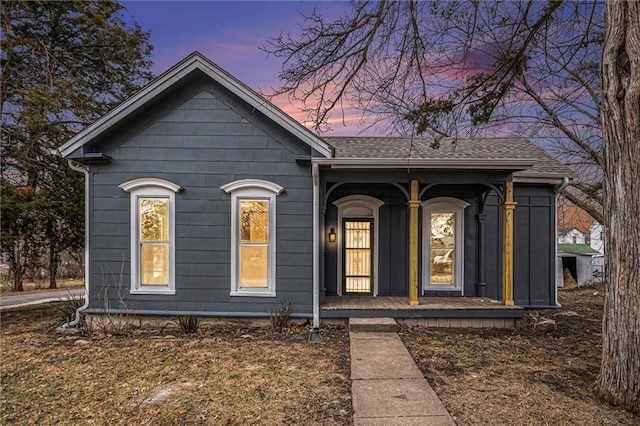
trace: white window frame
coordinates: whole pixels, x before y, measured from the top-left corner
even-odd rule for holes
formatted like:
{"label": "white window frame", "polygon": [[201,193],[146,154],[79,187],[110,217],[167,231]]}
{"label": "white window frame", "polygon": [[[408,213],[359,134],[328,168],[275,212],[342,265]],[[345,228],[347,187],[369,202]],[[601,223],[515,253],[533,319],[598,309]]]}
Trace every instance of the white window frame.
{"label": "white window frame", "polygon": [[[130,198],[131,230],[131,294],[152,294],[175,295],[175,193],[180,192],[183,188],[171,182],[162,179],[152,178],[138,178],[120,184],[119,188],[131,194]],[[140,275],[141,271],[140,258],[140,234],[139,225],[140,221],[139,208],[139,198],[150,198],[167,199],[169,203],[169,269],[168,273],[169,281],[167,286],[152,285],[142,285]]]}
{"label": "white window frame", "polygon": [[[464,292],[464,210],[470,204],[460,199],[451,197],[437,197],[420,203],[423,209],[422,232],[422,291],[460,291],[463,296]],[[431,277],[430,270],[431,264],[430,259],[431,241],[430,237],[431,221],[431,213],[453,213],[455,217],[455,229],[454,268],[453,284],[449,285],[437,284],[431,284],[430,277]]]}
{"label": "white window frame", "polygon": [[[276,196],[284,191],[283,187],[272,182],[256,179],[242,179],[224,185],[220,188],[231,195],[231,287],[230,296],[276,297]],[[240,204],[242,200],[269,200],[268,225],[268,257],[267,288],[241,288],[240,283],[240,231],[239,220]]]}

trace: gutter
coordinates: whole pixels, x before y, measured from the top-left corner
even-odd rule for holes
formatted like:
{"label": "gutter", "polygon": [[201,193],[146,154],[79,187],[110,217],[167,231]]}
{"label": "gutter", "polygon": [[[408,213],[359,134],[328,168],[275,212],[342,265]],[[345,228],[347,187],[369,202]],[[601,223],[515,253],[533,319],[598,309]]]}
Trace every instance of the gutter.
{"label": "gutter", "polygon": [[568,177],[564,177],[561,184],[557,186],[554,190],[555,194],[555,204],[556,208],[554,211],[554,226],[555,230],[554,237],[554,265],[555,299],[557,307],[563,307],[558,301],[557,263],[558,259],[558,244],[557,240],[558,219],[558,205],[559,197],[562,192],[569,184],[570,180]]}
{"label": "gutter", "polygon": [[90,299],[89,298],[89,259],[90,255],[89,248],[89,190],[90,187],[89,182],[89,175],[88,166],[84,167],[79,167],[73,160],[68,160],[68,164],[71,169],[84,174],[85,180],[85,260],[85,304],[76,310],[75,319],[68,323],[62,325],[63,329],[76,326],[80,321],[80,315],[82,311],[88,308]]}
{"label": "gutter", "polygon": [[406,168],[429,169],[440,169],[509,170],[516,171],[529,169],[536,163],[536,159],[520,158],[490,159],[482,158],[440,158],[436,159],[416,158],[311,158],[312,164],[316,164],[324,166],[329,166],[333,169],[360,169],[364,168],[375,169],[402,169]]}
{"label": "gutter", "polygon": [[319,197],[319,167],[317,163],[313,163],[312,168],[313,194],[313,269],[313,329],[316,330],[320,328],[319,307],[319,287],[320,283],[319,252]]}

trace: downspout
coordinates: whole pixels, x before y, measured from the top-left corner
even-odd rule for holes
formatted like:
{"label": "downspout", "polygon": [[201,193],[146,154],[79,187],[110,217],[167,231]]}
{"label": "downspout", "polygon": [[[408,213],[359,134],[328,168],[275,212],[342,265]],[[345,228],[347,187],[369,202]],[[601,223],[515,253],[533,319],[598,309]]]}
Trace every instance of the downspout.
{"label": "downspout", "polygon": [[562,306],[558,301],[557,263],[558,261],[558,251],[557,247],[558,245],[557,241],[558,235],[557,228],[558,230],[558,207],[559,197],[562,192],[569,184],[569,177],[564,177],[561,184],[555,188],[555,200],[554,221],[554,277],[555,301],[557,308]]}
{"label": "downspout", "polygon": [[319,167],[317,163],[312,163],[313,195],[313,275],[313,329],[316,330],[320,328],[319,307],[319,287],[320,283],[319,252],[319,174]]}
{"label": "downspout", "polygon": [[84,258],[85,264],[84,278],[85,282],[85,304],[76,310],[75,319],[69,323],[63,324],[62,328],[67,328],[76,326],[80,321],[80,313],[89,306],[89,237],[89,175],[88,166],[82,167],[78,166],[74,161],[68,159],[68,164],[71,169],[84,174],[85,180],[85,248],[84,246],[85,254]]}

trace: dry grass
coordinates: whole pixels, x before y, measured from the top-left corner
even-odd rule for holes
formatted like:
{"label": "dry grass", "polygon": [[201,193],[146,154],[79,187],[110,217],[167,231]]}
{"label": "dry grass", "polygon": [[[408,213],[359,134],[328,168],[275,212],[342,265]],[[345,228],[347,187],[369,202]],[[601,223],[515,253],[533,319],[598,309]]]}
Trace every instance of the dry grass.
{"label": "dry grass", "polygon": [[[307,344],[308,327],[296,324],[277,333],[266,327],[253,327],[241,322],[203,325],[198,336],[185,336],[176,329],[139,328],[125,336],[60,336],[50,330],[55,306],[4,311],[2,315],[2,352],[0,406],[2,424],[43,424],[234,425],[308,424],[343,425],[352,423],[348,335],[343,327],[323,327],[324,344]],[[560,292],[561,311],[531,311],[532,320],[516,330],[446,329],[404,328],[399,333],[418,365],[459,425],[479,424],[484,425],[625,425],[640,424],[640,419],[595,399],[590,388],[599,369],[603,293],[600,288]],[[533,326],[543,318],[554,319],[556,325]]]}
{"label": "dry grass", "polygon": [[[4,278],[0,285],[0,295],[5,296],[26,294],[31,293],[53,291],[48,288],[50,282],[46,281],[37,281],[39,282],[27,281],[23,282],[24,291],[21,292],[12,290],[12,283],[8,278]],[[79,288],[84,287],[84,281],[81,279],[66,279],[68,280],[59,279],[57,282],[58,288],[53,290]]]}
{"label": "dry grass", "polygon": [[[571,291],[561,291],[559,296],[563,309],[559,311],[530,311],[532,318],[522,327],[512,330],[447,329],[404,328],[400,336],[425,376],[459,425],[479,424],[484,425],[625,425],[640,424],[640,418],[596,400],[591,389],[599,370],[601,349],[601,319],[604,296],[601,287]],[[554,320],[555,324],[533,326],[544,318]]]}
{"label": "dry grass", "polygon": [[5,311],[2,316],[2,383],[0,405],[2,424],[101,424],[171,425],[178,424],[217,425],[308,424],[339,425],[350,424],[352,416],[350,385],[348,334],[344,328],[331,327],[323,329],[324,343],[307,344],[308,326],[294,325],[277,334],[266,328],[252,327],[240,322],[202,326],[199,336],[184,336],[176,329],[137,329],[127,336],[61,336],[51,331],[53,306],[36,308]]}

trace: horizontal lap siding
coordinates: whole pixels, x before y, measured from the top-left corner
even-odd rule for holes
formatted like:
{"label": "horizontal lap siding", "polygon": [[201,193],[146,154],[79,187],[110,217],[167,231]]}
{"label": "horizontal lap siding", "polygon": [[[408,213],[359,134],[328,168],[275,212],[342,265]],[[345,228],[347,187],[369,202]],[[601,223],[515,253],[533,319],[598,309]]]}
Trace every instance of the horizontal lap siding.
{"label": "horizontal lap siding", "polygon": [[[118,285],[130,309],[145,311],[177,311],[254,313],[265,316],[273,306],[286,299],[291,300],[296,314],[310,314],[312,310],[312,186],[310,167],[296,164],[294,156],[310,154],[309,148],[278,129],[267,120],[214,84],[198,82],[166,98],[148,114],[100,147],[101,152],[112,157],[111,165],[91,166],[92,182],[91,289],[91,308],[101,309],[104,302],[95,297],[107,291],[111,308],[118,306]],[[276,298],[230,297],[230,265],[231,207],[230,196],[219,187],[232,181],[248,178],[269,180],[283,186],[286,191],[277,197],[276,262]],[[182,186],[185,190],[175,195],[176,275],[176,295],[129,295],[130,277],[130,195],[117,187],[124,181],[141,177],[154,177],[168,180]]]}

